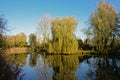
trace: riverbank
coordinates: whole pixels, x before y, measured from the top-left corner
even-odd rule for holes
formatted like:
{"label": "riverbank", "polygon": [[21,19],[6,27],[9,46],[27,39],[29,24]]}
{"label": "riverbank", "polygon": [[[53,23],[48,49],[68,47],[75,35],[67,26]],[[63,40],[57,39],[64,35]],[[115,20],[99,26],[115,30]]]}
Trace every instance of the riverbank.
{"label": "riverbank", "polygon": [[[67,53],[64,53],[64,55],[120,55],[120,51],[109,51],[109,52],[104,52],[104,51],[78,50],[78,52],[75,53],[67,54]],[[31,48],[28,48],[28,47],[14,47],[14,48],[7,48],[7,49],[0,48],[0,53],[7,53],[7,54],[20,54],[20,53],[29,53],[29,52],[32,52]],[[40,50],[40,52],[37,53],[44,53],[45,52],[45,54],[50,54],[50,55],[53,54],[53,55],[56,55],[57,53],[47,53],[47,51]],[[62,52],[61,54],[63,54]],[[59,53],[60,54],[60,53]]]}
{"label": "riverbank", "polygon": [[79,54],[83,54],[96,55],[120,55],[120,51],[97,51],[85,50],[80,50],[76,53]]}
{"label": "riverbank", "polygon": [[31,52],[31,49],[26,47],[15,47],[17,48],[12,48],[2,49],[1,47],[0,52],[1,53],[14,54],[26,53]]}

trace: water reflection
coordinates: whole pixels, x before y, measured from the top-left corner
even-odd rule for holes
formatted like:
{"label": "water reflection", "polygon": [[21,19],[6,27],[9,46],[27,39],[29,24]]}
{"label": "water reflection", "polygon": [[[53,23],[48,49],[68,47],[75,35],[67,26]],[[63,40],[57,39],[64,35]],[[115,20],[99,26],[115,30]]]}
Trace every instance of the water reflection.
{"label": "water reflection", "polygon": [[26,59],[24,55],[19,55],[19,58],[18,55],[7,55],[4,53],[0,53],[0,80],[16,80],[17,79],[19,74],[22,70],[21,68],[25,63],[24,59],[25,60]]}
{"label": "water reflection", "polygon": [[29,61],[31,62],[29,63],[31,67],[32,67],[36,66],[37,62],[37,60],[38,54],[37,54],[33,52],[34,53],[31,53]]}
{"label": "water reflection", "polygon": [[53,66],[54,71],[54,75],[53,79],[58,80],[76,80],[76,79],[75,75],[74,75],[79,63],[78,57],[73,55],[53,55],[51,56],[47,56],[45,60],[47,61],[47,64],[48,62],[50,66]]}
{"label": "water reflection", "polygon": [[38,79],[43,80],[53,80],[54,71],[51,65],[50,67],[49,65],[45,59],[43,59],[45,58],[40,55],[39,56],[38,54],[39,58],[37,58],[37,63],[35,67],[35,70],[37,74],[38,78]]}
{"label": "water reflection", "polygon": [[23,68],[22,66],[22,70],[20,74],[19,75],[18,79],[16,80],[38,80],[36,72],[33,66],[29,65],[31,64],[31,54],[27,54],[26,60],[26,64],[25,64]]}
{"label": "water reflection", "polygon": [[116,57],[117,58],[113,57],[108,57],[110,58],[106,57],[95,57],[93,58],[94,57],[90,58],[82,62],[79,66],[76,72],[76,78],[77,76],[78,80],[82,80],[80,79],[85,80],[120,80],[120,59]]}
{"label": "water reflection", "polygon": [[100,56],[94,57],[89,56],[71,55],[43,55],[36,53],[32,53],[30,54],[11,55],[6,58],[8,59],[3,59],[5,57],[0,57],[0,61],[2,59],[3,61],[4,62],[0,62],[0,80],[120,80],[120,57],[116,56],[118,57],[111,56],[113,57],[102,56],[101,58]]}
{"label": "water reflection", "polygon": [[[23,73],[20,73],[22,74],[24,73],[25,74],[22,78],[25,80],[31,79],[32,80],[62,80],[60,79],[67,80],[76,80],[75,74],[75,70],[76,71],[79,64],[79,61],[77,56],[69,55],[42,55],[35,53],[33,54],[29,54],[27,57],[27,61],[26,59],[27,64],[25,65],[23,69]],[[30,69],[29,70],[29,71],[26,70]],[[30,75],[32,76],[29,76]]]}

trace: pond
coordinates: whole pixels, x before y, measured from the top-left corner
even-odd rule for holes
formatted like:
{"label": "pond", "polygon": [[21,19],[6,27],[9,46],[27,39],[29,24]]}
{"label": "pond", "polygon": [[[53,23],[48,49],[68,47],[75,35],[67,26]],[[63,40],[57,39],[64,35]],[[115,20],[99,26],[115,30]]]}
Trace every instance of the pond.
{"label": "pond", "polygon": [[[120,80],[120,57],[110,56],[111,57],[101,56],[90,56],[72,55],[48,55],[33,53],[29,53],[31,54],[24,54],[14,55],[10,55],[8,59],[10,60],[9,64],[11,67],[9,68],[10,70],[6,69],[5,69],[1,72],[0,70],[0,74],[3,73],[0,76],[4,77],[4,79],[5,80]],[[10,74],[11,74],[9,78],[5,79],[5,78],[9,76],[4,74]],[[10,73],[10,71],[11,69],[12,73]],[[5,67],[7,68],[9,67]]]}

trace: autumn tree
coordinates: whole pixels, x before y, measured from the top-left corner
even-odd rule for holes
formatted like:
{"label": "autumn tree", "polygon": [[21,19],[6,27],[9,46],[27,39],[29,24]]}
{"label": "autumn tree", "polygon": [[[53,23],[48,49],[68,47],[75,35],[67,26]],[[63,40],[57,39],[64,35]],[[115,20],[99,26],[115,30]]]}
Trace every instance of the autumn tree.
{"label": "autumn tree", "polygon": [[12,35],[8,35],[4,36],[5,41],[6,45],[7,48],[14,47],[25,47],[26,45],[26,41],[27,37],[26,37],[25,33],[18,33],[20,34]]}
{"label": "autumn tree", "polygon": [[13,36],[8,35],[4,36],[4,37],[6,45],[5,46],[6,48],[15,47],[15,37]]}
{"label": "autumn tree", "polygon": [[37,45],[37,42],[36,35],[32,33],[29,35],[29,41],[30,47],[34,50],[35,49]]}
{"label": "autumn tree", "polygon": [[25,34],[26,33],[21,32],[21,33],[15,35],[15,46],[18,47],[25,47],[26,46],[26,42],[27,38]]}
{"label": "autumn tree", "polygon": [[49,45],[50,49],[51,47],[50,52],[57,53],[73,53],[77,51],[78,47],[78,43],[76,39],[74,34],[73,33],[77,24],[77,22],[75,18],[73,17],[72,17],[64,18],[66,17],[62,18],[57,17],[53,20],[52,25],[52,38],[53,36],[52,43]]}
{"label": "autumn tree", "polygon": [[113,6],[107,2],[102,2],[98,4],[97,10],[93,12],[90,18],[90,22],[92,29],[94,33],[94,38],[96,45],[99,50],[104,50],[107,46],[110,38],[114,39],[112,38],[114,38],[114,34],[117,28],[115,24],[116,24],[115,19],[116,21],[116,12]]}

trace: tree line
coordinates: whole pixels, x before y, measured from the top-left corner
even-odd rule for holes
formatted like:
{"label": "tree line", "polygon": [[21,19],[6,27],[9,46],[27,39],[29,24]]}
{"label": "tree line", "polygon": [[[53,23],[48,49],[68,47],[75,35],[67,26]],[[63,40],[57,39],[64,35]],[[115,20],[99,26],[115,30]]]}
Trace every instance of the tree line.
{"label": "tree line", "polygon": [[120,22],[120,15],[115,9],[112,5],[107,2],[101,2],[100,4],[99,2],[97,9],[91,14],[90,19],[90,28],[89,26],[87,30],[86,28],[86,33],[88,36],[92,36],[86,40],[92,41],[92,45],[95,46],[96,50],[103,50],[101,51],[105,50],[108,51],[115,50],[120,48],[120,24],[119,26]]}
{"label": "tree line", "polygon": [[8,35],[4,36],[5,44],[6,49],[7,48],[14,47],[26,47],[27,46],[27,42],[26,41],[27,37],[26,37],[25,33],[21,33],[11,36]]}
{"label": "tree line", "polygon": [[[58,17],[52,18],[51,16],[47,15],[43,16],[39,21],[37,29],[37,32],[29,34],[29,46],[34,50],[45,50],[50,53],[58,53],[56,54],[62,53],[66,53],[68,54],[78,52],[78,50],[84,50],[103,51],[119,51],[120,47],[120,13],[116,11],[114,7],[110,4],[107,2],[100,2],[97,6],[96,10],[94,11],[93,12],[90,16],[88,24],[88,28],[85,28],[84,33],[87,37],[83,42],[82,39],[77,39],[75,33],[74,34],[78,22],[74,16],[66,17]],[[5,25],[1,24],[0,23],[1,31],[0,36],[0,40],[4,40],[6,45],[5,47],[23,47],[27,45],[26,40],[27,38],[25,34],[23,33],[18,34],[14,36],[4,36],[4,39],[2,34],[1,34],[4,30],[5,29],[1,27],[6,27]],[[1,20],[0,19],[1,23],[6,23]],[[0,43],[0,45],[3,45],[3,43]]]}

